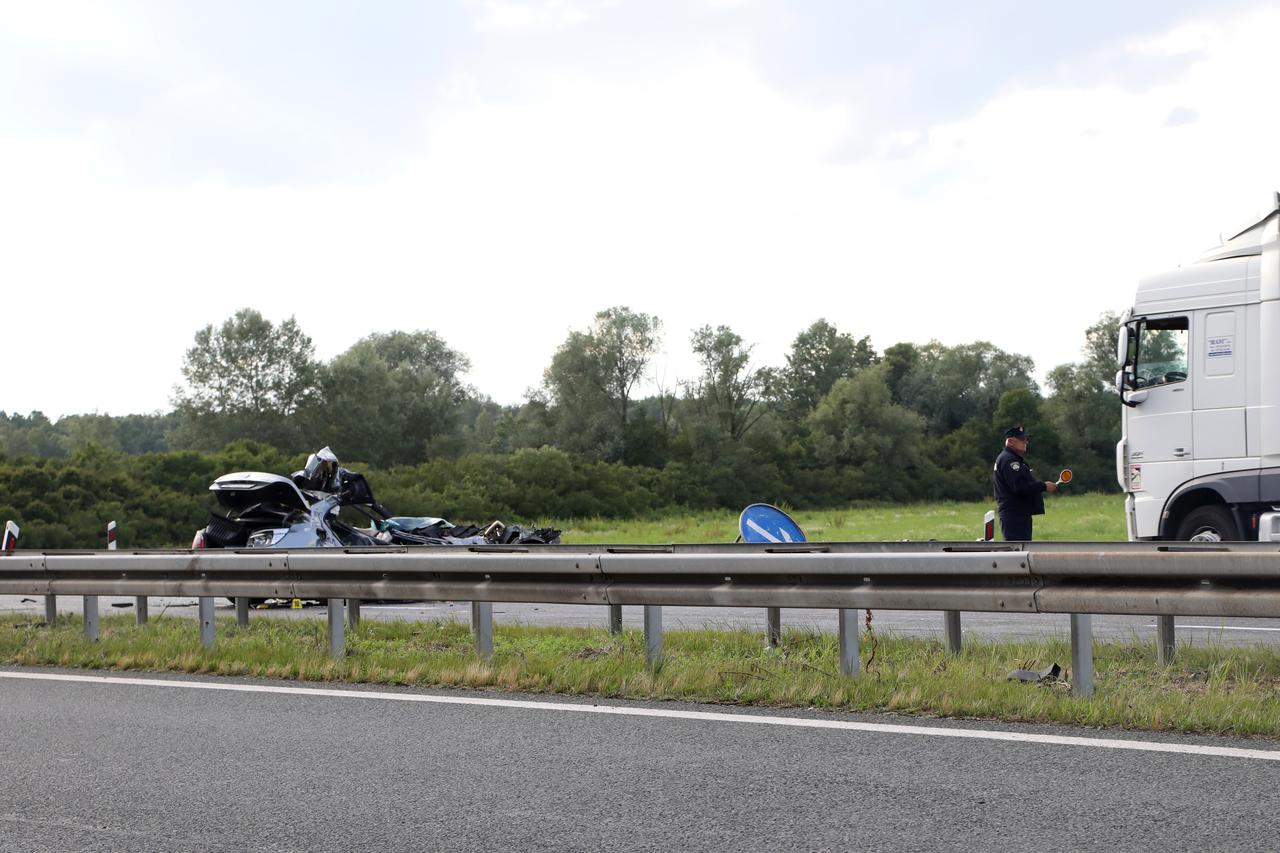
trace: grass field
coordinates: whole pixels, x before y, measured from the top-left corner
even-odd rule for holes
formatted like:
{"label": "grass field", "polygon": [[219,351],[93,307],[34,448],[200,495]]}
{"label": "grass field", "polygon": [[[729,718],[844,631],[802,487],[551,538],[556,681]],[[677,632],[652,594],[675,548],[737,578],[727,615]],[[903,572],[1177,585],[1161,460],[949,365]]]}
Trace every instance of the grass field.
{"label": "grass field", "polygon": [[905,714],[1280,737],[1280,654],[1271,648],[1181,647],[1174,666],[1156,665],[1150,643],[1098,643],[1095,648],[1096,695],[1090,699],[1073,698],[1067,681],[1032,684],[1006,681],[1008,670],[1070,662],[1069,648],[1063,638],[1011,643],[968,642],[960,656],[950,656],[937,641],[880,636],[863,638],[863,676],[854,680],[839,676],[835,636],[808,631],[785,631],[779,649],[766,648],[759,633],[735,630],[668,631],[665,636],[664,660],[654,672],[646,668],[642,632],[610,636],[602,629],[496,626],[494,656],[486,661],[475,655],[468,626],[451,621],[426,623],[366,621],[348,633],[346,659],[330,660],[324,620],[255,620],[246,629],[222,618],[214,650],[202,649],[194,620],[163,616],[140,628],[128,617],[103,617],[99,643],[85,641],[79,618],[63,617],[52,628],[25,616],[0,617],[0,663],[176,672],[460,688],[479,688],[627,698],[885,711]]}
{"label": "grass field", "polygon": [[[867,541],[947,539],[952,540],[973,540],[980,537],[984,513],[995,506],[990,502],[945,502],[896,505],[868,504],[833,510],[796,510],[791,513],[810,541]],[[732,542],[738,535],[738,513],[721,511],[645,520],[571,519],[546,522],[563,530],[563,542],[581,544],[622,543],[705,543]],[[1122,495],[1087,494],[1046,497],[1046,514],[1035,519],[1035,540],[1122,541],[1126,538]]]}

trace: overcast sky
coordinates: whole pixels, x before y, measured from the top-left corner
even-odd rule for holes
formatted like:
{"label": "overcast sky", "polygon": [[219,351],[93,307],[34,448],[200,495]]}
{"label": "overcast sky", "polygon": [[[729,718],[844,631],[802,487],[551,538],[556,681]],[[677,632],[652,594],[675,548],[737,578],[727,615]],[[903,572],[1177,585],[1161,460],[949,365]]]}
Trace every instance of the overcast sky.
{"label": "overcast sky", "polygon": [[326,359],[373,331],[432,329],[473,361],[469,382],[501,403],[520,402],[571,329],[585,329],[597,310],[622,304],[664,320],[664,352],[654,365],[668,387],[694,376],[690,330],[725,323],[755,345],[756,364],[780,364],[795,334],[821,316],[882,349],[898,341],[989,342],[1034,359],[1038,374],[1078,357],[1083,331],[1102,311],[1127,307],[1139,276],[1185,263],[1250,217],[1280,185],[1280,110],[1274,106],[1280,7],[1250,2],[768,2],[764,0],[460,0],[452,3],[0,1],[0,411],[117,414],[166,410],[195,331],[250,306],[276,322],[293,314]]}

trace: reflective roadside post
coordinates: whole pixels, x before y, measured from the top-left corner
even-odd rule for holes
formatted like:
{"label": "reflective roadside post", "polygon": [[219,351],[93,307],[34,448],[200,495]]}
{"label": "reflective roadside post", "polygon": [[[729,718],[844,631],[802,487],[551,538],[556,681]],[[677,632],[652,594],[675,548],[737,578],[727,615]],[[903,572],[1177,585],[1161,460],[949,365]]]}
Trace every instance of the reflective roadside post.
{"label": "reflective roadside post", "polygon": [[[0,555],[9,556],[15,551],[20,532],[19,525],[11,519],[6,521],[2,537],[0,541]],[[56,617],[56,596],[45,595],[45,615],[46,623],[50,625],[54,624]]]}
{"label": "reflective roadside post", "polygon": [[[147,624],[149,618],[148,599],[146,596],[135,596],[135,612],[136,624],[141,625]],[[117,543],[118,533],[117,522],[113,520],[109,523],[107,528],[108,540],[108,550],[116,550],[118,546]]]}

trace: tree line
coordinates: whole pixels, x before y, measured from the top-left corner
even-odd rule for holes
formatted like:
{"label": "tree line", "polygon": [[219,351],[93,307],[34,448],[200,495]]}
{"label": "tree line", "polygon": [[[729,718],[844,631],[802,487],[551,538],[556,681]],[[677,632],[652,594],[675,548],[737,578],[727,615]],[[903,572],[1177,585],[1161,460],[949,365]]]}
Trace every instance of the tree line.
{"label": "tree line", "polygon": [[[347,463],[404,492],[406,514],[459,515],[468,520],[509,513],[526,517],[633,514],[687,508],[734,507],[761,500],[801,507],[835,507],[856,500],[978,499],[990,495],[990,467],[1007,425],[1022,424],[1033,436],[1029,460],[1046,476],[1070,465],[1078,490],[1114,490],[1113,458],[1121,407],[1112,386],[1117,317],[1107,313],[1085,331],[1081,360],[1049,370],[1044,391],[1034,381],[1032,360],[982,341],[958,345],[900,342],[878,352],[868,336],[858,337],[821,318],[798,333],[780,365],[756,365],[750,345],[728,326],[703,326],[690,337],[699,373],[687,381],[639,397],[662,339],[661,319],[620,306],[598,312],[589,328],[572,331],[554,354],[539,386],[520,405],[500,405],[464,382],[469,360],[432,331],[374,333],[325,363],[316,358],[311,340],[292,318],[275,324],[250,308],[199,331],[186,355],[171,412],[151,415],[72,415],[52,422],[40,414],[0,414],[0,499],[17,513],[13,478],[55,469],[39,460],[63,460],[52,483],[83,467],[86,453],[102,453],[127,480],[173,470],[204,506],[207,485],[222,465],[252,446],[265,470],[285,470],[260,458],[265,447],[285,462],[327,444]],[[507,483],[520,483],[536,500],[514,495]]]}

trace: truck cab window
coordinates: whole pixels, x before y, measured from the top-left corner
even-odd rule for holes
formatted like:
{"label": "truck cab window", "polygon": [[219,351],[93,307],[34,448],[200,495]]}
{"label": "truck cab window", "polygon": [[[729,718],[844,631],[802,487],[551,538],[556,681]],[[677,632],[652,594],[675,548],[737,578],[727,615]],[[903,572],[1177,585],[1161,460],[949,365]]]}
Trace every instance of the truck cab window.
{"label": "truck cab window", "polygon": [[1187,317],[1147,319],[1142,324],[1138,342],[1135,384],[1138,388],[1157,386],[1186,380],[1188,372],[1188,356],[1189,322]]}

